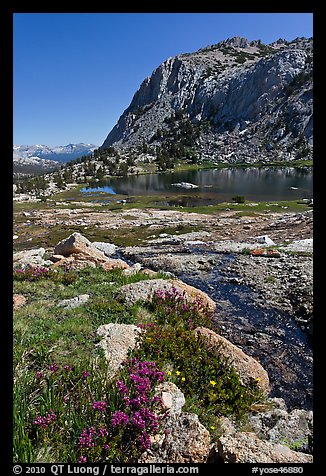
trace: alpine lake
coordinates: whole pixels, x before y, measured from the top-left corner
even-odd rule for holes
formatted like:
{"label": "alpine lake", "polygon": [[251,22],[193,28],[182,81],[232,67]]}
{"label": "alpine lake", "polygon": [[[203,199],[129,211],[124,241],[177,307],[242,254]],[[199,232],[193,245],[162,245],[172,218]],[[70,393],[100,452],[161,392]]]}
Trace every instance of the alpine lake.
{"label": "alpine lake", "polygon": [[114,177],[108,180],[91,182],[79,190],[85,196],[92,197],[108,195],[108,202],[123,198],[129,203],[130,197],[145,196],[151,196],[156,206],[196,207],[214,205],[225,202],[232,202],[235,198],[249,202],[284,201],[311,199],[313,194],[313,176],[312,167],[234,167],[192,170],[183,170],[170,172],[133,175],[122,177]]}

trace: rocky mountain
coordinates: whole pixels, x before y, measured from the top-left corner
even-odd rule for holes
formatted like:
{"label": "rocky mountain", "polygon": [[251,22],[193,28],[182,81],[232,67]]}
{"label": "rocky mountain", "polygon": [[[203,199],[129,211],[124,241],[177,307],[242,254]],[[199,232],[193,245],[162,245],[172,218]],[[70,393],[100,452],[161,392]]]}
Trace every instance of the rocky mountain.
{"label": "rocky mountain", "polygon": [[39,173],[49,171],[59,167],[60,164],[91,153],[98,147],[93,144],[77,143],[79,144],[70,144],[63,146],[50,147],[45,145],[13,145],[13,172],[22,174],[31,173]]}
{"label": "rocky mountain", "polygon": [[174,150],[177,144],[190,149],[203,159],[213,159],[220,162],[240,162],[249,163],[259,161],[311,159],[313,142],[313,40],[299,37],[291,42],[281,39],[265,46],[260,40],[249,41],[245,38],[234,37],[191,53],[181,54],[166,60],[151,75],[144,80],[131,102],[105,140],[101,148],[115,147],[120,150],[138,147],[163,147],[168,151]]}

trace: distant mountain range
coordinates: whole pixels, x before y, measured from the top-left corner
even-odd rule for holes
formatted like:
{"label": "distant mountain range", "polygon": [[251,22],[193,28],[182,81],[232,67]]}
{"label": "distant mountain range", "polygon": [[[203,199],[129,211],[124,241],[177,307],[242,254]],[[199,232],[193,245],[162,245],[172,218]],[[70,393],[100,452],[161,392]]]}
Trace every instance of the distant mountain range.
{"label": "distant mountain range", "polygon": [[92,144],[79,143],[77,144],[70,144],[63,146],[50,147],[45,145],[13,145],[13,173],[33,173],[49,171],[54,169],[60,166],[60,164],[91,153],[99,146]]}

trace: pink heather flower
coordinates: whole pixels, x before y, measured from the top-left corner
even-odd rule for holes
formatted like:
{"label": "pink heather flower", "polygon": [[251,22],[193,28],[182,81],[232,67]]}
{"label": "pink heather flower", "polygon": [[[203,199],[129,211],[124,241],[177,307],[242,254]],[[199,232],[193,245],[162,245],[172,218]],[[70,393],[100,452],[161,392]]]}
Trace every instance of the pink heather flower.
{"label": "pink heather flower", "polygon": [[87,462],[87,458],[84,456],[82,456],[78,459],[78,463],[86,463]]}
{"label": "pink heather flower", "polygon": [[37,373],[36,371],[35,378],[37,379],[41,379],[43,376],[43,372],[42,371],[38,371]]}
{"label": "pink heather flower", "polygon": [[123,412],[119,410],[112,415],[112,417],[111,422],[113,427],[120,425],[126,424],[129,422],[129,418],[128,415]]}
{"label": "pink heather flower", "polygon": [[85,379],[90,375],[88,371],[83,371],[83,376]]}
{"label": "pink heather flower", "polygon": [[125,393],[124,394],[128,392],[128,388],[122,381],[118,381],[117,380],[116,385],[121,393]]}
{"label": "pink heather flower", "polygon": [[132,418],[132,423],[137,427],[140,429],[144,429],[146,425],[146,424],[144,420],[139,412],[135,412]]}
{"label": "pink heather flower", "polygon": [[98,435],[103,438],[104,437],[108,435],[108,432],[106,428],[104,427],[100,427],[98,431]]}
{"label": "pink heather flower", "polygon": [[54,363],[55,364],[51,364],[50,367],[49,367],[52,372],[56,372],[59,368],[58,364]]}
{"label": "pink heather flower", "polygon": [[95,401],[92,406],[92,407],[94,410],[105,411],[107,407],[107,403],[103,401]]}
{"label": "pink heather flower", "polygon": [[125,396],[123,397],[125,402],[126,406],[130,406],[131,402],[130,398],[127,396]]}
{"label": "pink heather flower", "polygon": [[160,371],[158,371],[155,376],[158,381],[163,382],[164,380],[164,372]]}
{"label": "pink heather flower", "polygon": [[137,398],[131,399],[129,400],[129,404],[132,408],[132,409],[136,410],[134,409],[139,409],[141,405],[141,401],[139,397],[135,397]]}
{"label": "pink heather flower", "polygon": [[109,445],[107,444],[106,443],[103,447],[104,450],[108,450],[109,449]]}
{"label": "pink heather flower", "polygon": [[34,420],[34,424],[43,428],[47,428],[51,423],[55,421],[57,417],[55,413],[52,412],[52,410],[49,411],[51,412],[44,416],[39,416]]}
{"label": "pink heather flower", "polygon": [[72,371],[72,367],[68,365],[65,365],[64,367],[64,371],[65,370],[68,372]]}
{"label": "pink heather flower", "polygon": [[92,427],[90,427],[87,431],[86,427],[79,438],[79,443],[80,447],[83,447],[90,448],[95,446],[95,443],[93,441],[93,436],[95,436],[96,432],[94,428]]}
{"label": "pink heather flower", "polygon": [[149,435],[145,432],[144,432],[140,435],[139,440],[141,445],[144,449],[148,449],[151,445],[150,439]]}

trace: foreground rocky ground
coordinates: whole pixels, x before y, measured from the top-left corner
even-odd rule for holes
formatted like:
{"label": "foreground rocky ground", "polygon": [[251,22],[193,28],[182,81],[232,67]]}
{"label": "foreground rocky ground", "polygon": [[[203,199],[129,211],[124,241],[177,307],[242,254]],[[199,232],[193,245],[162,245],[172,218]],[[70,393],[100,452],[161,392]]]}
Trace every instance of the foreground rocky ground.
{"label": "foreground rocky ground", "polygon": [[[270,462],[311,462],[312,426],[312,388],[311,375],[312,355],[308,341],[303,342],[304,336],[312,335],[312,304],[313,257],[312,250],[313,222],[312,211],[300,213],[270,213],[265,215],[241,216],[232,211],[211,215],[172,211],[131,209],[119,212],[92,210],[91,206],[71,209],[62,207],[53,210],[32,210],[25,212],[15,231],[20,234],[22,229],[46,229],[49,235],[59,227],[78,228],[86,233],[90,230],[116,232],[121,244],[122,235],[128,243],[133,242],[133,246],[117,246],[104,239],[92,244],[91,254],[88,240],[82,239],[81,249],[71,247],[67,253],[67,240],[53,246],[32,249],[37,237],[27,238],[29,250],[14,254],[14,266],[30,264],[54,267],[63,266],[69,269],[81,269],[85,266],[100,266],[107,270],[120,267],[126,275],[145,270],[152,279],[156,271],[168,272],[173,284],[183,282],[183,286],[193,285],[207,293],[207,298],[216,308],[215,314],[221,336],[236,345],[239,351],[261,363],[267,371],[271,385],[269,404],[264,409],[258,408],[249,416],[245,427],[238,427],[226,418],[223,422],[224,432],[216,444],[210,445],[208,431],[192,416],[182,412],[180,405],[174,410],[170,408],[170,417],[166,423],[165,433],[159,437],[151,452],[142,458],[147,462]],[[121,291],[127,301],[148,298],[150,291],[143,280]],[[254,308],[272,310],[258,331],[250,317]],[[74,302],[63,302],[62,306],[79,305],[88,300],[87,295],[77,296]],[[18,308],[25,305],[24,296],[15,296],[14,305]],[[305,375],[301,386],[291,387],[300,373]],[[250,308],[242,303],[242,298],[250,293]],[[231,294],[237,298],[237,313],[231,298]],[[288,402],[286,397],[292,392],[295,398]],[[190,431],[185,442],[185,427]],[[294,353],[298,356],[295,362],[292,357]],[[185,233],[179,232],[186,228],[190,230]]]}

